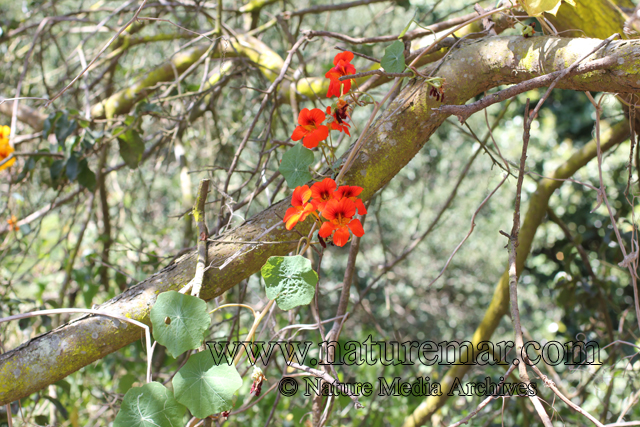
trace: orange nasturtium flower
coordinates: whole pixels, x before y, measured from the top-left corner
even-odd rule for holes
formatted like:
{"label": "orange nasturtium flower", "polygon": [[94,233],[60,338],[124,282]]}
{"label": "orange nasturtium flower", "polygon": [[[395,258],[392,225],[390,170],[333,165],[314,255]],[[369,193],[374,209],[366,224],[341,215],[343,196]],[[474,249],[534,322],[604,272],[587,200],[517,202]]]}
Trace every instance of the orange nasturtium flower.
{"label": "orange nasturtium flower", "polygon": [[351,230],[353,234],[359,237],[364,236],[364,231],[361,222],[357,219],[351,219],[356,213],[356,206],[349,198],[343,198],[340,200],[332,200],[327,203],[322,213],[323,217],[327,219],[322,225],[319,231],[319,236],[323,238],[328,238],[333,232],[333,241],[336,245],[341,247],[345,245],[349,239]]}
{"label": "orange nasturtium flower", "polygon": [[344,121],[340,114],[338,109],[332,110],[331,106],[328,106],[326,111],[328,115],[332,116],[334,120],[331,123],[331,130],[337,130],[341,132],[345,132],[349,137],[350,135],[349,129],[350,125]]}
{"label": "orange nasturtium flower", "polygon": [[356,197],[362,192],[363,188],[358,186],[350,186],[346,185],[344,186],[340,186],[335,193],[335,198],[338,200],[345,198],[350,199],[355,205],[357,209],[359,215],[368,214],[365,206],[361,199]]}
{"label": "orange nasturtium flower", "polygon": [[313,184],[311,188],[312,198],[312,202],[317,209],[321,212],[323,211],[327,203],[334,198],[334,193],[337,187],[336,182],[330,178],[326,178],[322,181]]}
{"label": "orange nasturtium flower", "polygon": [[[14,149],[9,143],[10,126],[0,126],[0,162],[1,162],[11,155],[14,151]],[[16,161],[15,157],[0,166],[0,170],[2,170],[13,165]]]}
{"label": "orange nasturtium flower", "polygon": [[319,143],[327,138],[329,134],[329,130],[327,126],[322,124],[326,118],[326,115],[319,109],[315,108],[311,110],[305,108],[300,111],[298,118],[299,125],[294,131],[291,137],[292,141],[298,141],[303,138],[303,145],[310,149],[315,148]]}
{"label": "orange nasturtium flower", "polygon": [[327,95],[327,97],[338,96],[338,97],[342,96],[341,89],[344,85],[344,93],[350,92],[351,84],[351,79],[340,81],[339,78],[348,75],[356,74],[356,68],[350,63],[354,56],[353,52],[346,51],[340,53],[335,56],[333,61],[334,67],[325,74],[325,77],[330,79],[330,83]]}
{"label": "orange nasturtium flower", "polygon": [[13,215],[11,215],[11,218],[7,219],[7,222],[10,230],[17,231],[21,230],[20,229],[20,228],[17,224],[17,218]]}
{"label": "orange nasturtium flower", "polygon": [[284,221],[286,224],[286,229],[290,230],[300,221],[304,221],[308,215],[315,212],[316,208],[309,201],[312,193],[310,189],[307,185],[296,187],[293,194],[291,203],[293,207],[289,208],[286,212],[284,217]]}

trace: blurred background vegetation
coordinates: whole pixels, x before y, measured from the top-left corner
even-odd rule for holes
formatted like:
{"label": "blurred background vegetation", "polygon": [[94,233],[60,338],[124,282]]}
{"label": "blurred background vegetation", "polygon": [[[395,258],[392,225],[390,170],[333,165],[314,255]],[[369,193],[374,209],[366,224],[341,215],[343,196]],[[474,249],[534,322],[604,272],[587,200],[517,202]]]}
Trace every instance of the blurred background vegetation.
{"label": "blurred background vegetation", "polygon": [[[224,194],[227,169],[271,82],[267,74],[246,57],[227,55],[203,59],[185,78],[160,83],[128,113],[96,119],[88,116],[91,106],[128,87],[171,59],[200,33],[211,32],[216,26],[217,2],[196,1],[148,1],[140,15],[160,20],[136,22],[121,35],[96,64],[46,110],[40,100],[23,100],[43,121],[44,130],[18,121],[13,134],[16,152],[41,154],[23,156],[0,176],[0,309],[2,317],[39,309],[90,306],[104,302],[164,267],[178,254],[196,245],[197,231],[188,212],[200,179],[211,178],[213,187],[207,212],[211,229],[219,232],[234,227],[292,192],[276,171],[296,122],[295,108],[325,108],[330,101],[299,96],[295,107],[285,97],[269,103],[250,138]],[[424,234],[450,195],[467,162],[473,157],[488,130],[484,114],[475,114],[464,127],[451,117],[407,166],[371,200],[351,295],[350,315],[340,340],[364,340],[370,333],[376,341],[458,341],[470,339],[491,300],[495,285],[507,266],[506,239],[498,232],[511,230],[516,179],[511,177],[477,215],[473,234],[438,281],[428,287],[471,226],[471,216],[504,174],[483,149],[475,158],[452,203],[428,235],[402,261],[378,277],[416,239]],[[631,287],[605,206],[596,207],[596,193],[580,184],[566,183],[550,199],[550,214],[539,229],[520,284],[521,317],[527,332],[538,341],[596,340],[602,347],[617,339],[639,344]],[[0,96],[12,99],[21,84],[20,96],[51,99],[72,81],[139,7],[140,1],[0,0]],[[330,3],[325,1],[271,1],[255,13],[242,12],[251,2],[223,0],[223,34],[250,32],[283,59],[301,30],[326,30],[359,38],[400,33],[413,17],[423,26],[473,12],[474,0],[410,0],[371,3],[341,11],[305,14],[284,20],[282,13]],[[14,423],[21,425],[107,426],[114,420],[124,392],[145,379],[145,347],[137,341],[12,406]],[[595,110],[583,93],[555,90],[533,125],[527,168],[547,177],[566,159],[593,138]],[[640,419],[638,358],[628,346],[619,349],[615,363],[602,367],[555,367],[566,392],[578,394],[580,405],[606,422],[613,422],[626,410],[625,419]],[[604,181],[624,239],[631,240],[639,184],[635,168],[628,201],[626,194],[630,145],[628,139],[605,155]],[[347,398],[339,398],[329,426],[399,425],[423,399],[419,397],[373,397],[361,400],[367,408],[355,411]],[[493,135],[505,158],[517,164],[520,157],[525,99],[536,102],[545,91],[534,90],[488,109],[488,122],[496,125]],[[229,425],[298,425],[307,419],[312,403],[301,395],[278,399],[273,391],[257,404],[229,419]],[[381,59],[387,43],[352,45],[330,38],[316,38],[302,50],[306,68],[296,55],[285,84],[302,76],[322,76],[330,68],[336,45]],[[349,248],[332,247],[324,254],[320,284],[321,318],[332,318],[340,293]],[[374,381],[378,378],[429,376],[434,382],[443,376],[446,366],[349,366],[339,370],[342,380]],[[537,425],[526,400],[513,398],[493,403],[472,421],[473,425]],[[69,319],[44,316],[0,325],[3,353]],[[244,336],[252,320],[245,311],[216,311],[209,339]],[[258,274],[208,305],[240,301],[259,308],[267,298]],[[455,397],[439,413],[433,425],[458,421],[476,407],[482,397]],[[309,307],[289,313],[276,312],[259,338],[265,340],[283,326],[315,322]],[[158,348],[154,358],[154,380],[166,381],[182,364]],[[369,106],[354,109],[352,136],[338,148],[341,155],[357,137],[373,108]],[[620,105],[611,94],[604,103],[603,128],[626,120]],[[504,368],[474,366],[466,381],[500,378]],[[587,421],[563,405],[554,404],[558,420],[568,425],[585,425]],[[592,162],[577,173],[576,180],[598,186],[597,164]],[[491,341],[513,340],[510,320],[505,316]],[[541,179],[531,174],[524,179],[523,207]],[[279,380],[283,367],[273,366],[266,370],[268,388]],[[584,247],[597,281],[589,274],[575,244]],[[368,91],[379,101],[390,88],[388,83]],[[7,220],[23,220],[35,212],[43,213],[12,230]],[[317,331],[302,331],[296,338],[322,341]],[[246,378],[235,408],[242,406],[251,383]],[[554,397],[537,381],[543,398],[551,403]],[[357,70],[371,67],[365,59],[355,58]],[[222,70],[222,77],[211,87],[205,81]],[[195,45],[210,46],[216,42],[200,38]],[[12,125],[10,116],[0,116],[0,125]],[[253,197],[251,192],[269,180],[270,184]],[[487,9],[496,5],[494,0],[478,2]],[[563,223],[574,241],[570,240],[557,222]],[[232,216],[223,206],[235,203]],[[612,351],[603,350],[600,357],[605,361]],[[520,34],[517,27],[504,34]]]}

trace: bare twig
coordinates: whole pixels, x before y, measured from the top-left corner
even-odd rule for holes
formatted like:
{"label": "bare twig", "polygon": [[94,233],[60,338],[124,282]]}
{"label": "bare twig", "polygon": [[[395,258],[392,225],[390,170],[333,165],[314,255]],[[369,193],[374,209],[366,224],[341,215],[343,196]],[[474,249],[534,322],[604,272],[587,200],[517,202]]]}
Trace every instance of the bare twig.
{"label": "bare twig", "polygon": [[47,107],[54,101],[70,88],[93,64],[106,50],[124,31],[130,25],[137,19],[139,14],[142,10],[146,4],[147,0],[142,0],[142,3],[135,13],[133,17],[123,26],[120,29],[103,47],[100,51],[84,69],[62,90],[46,103],[45,107]]}
{"label": "bare twig", "polygon": [[438,276],[433,279],[427,286],[428,287],[432,286],[444,273],[448,267],[452,260],[455,255],[470,236],[472,233],[476,225],[475,220],[476,217],[484,206],[489,200],[497,191],[504,183],[510,175],[505,173],[503,178],[495,188],[491,192],[481,203],[472,216],[471,221],[471,225],[468,233],[463,239],[456,247],[446,262],[444,266]]}
{"label": "bare twig", "polygon": [[[352,53],[356,56],[358,56],[366,59],[372,62],[379,63],[381,61],[375,58],[358,52],[353,51],[349,51]],[[337,46],[333,48],[342,51],[347,51],[347,49],[342,48],[338,46]]]}
{"label": "bare twig", "polygon": [[358,6],[389,1],[398,1],[396,0],[358,0],[352,2],[342,3],[327,5],[320,5],[294,11],[287,11],[283,13],[284,17],[288,19],[294,16],[302,16],[306,14],[315,14],[319,13],[343,10]]}
{"label": "bare twig", "polygon": [[[605,203],[617,241],[624,258],[621,267],[627,267],[631,279],[634,296],[634,304],[639,330],[640,328],[640,300],[638,292],[638,285],[637,280],[638,276],[636,272],[638,267],[638,249],[633,250],[634,244],[632,240],[632,253],[628,255],[618,227],[616,219],[607,196],[606,189],[603,181],[602,166],[602,153],[600,141],[600,115],[602,111],[600,103],[596,103],[592,96],[589,92],[584,92],[596,109],[596,134],[598,169],[600,187],[598,191],[598,204]],[[601,103],[603,98],[599,99]]]}
{"label": "bare twig", "polygon": [[[524,179],[528,145],[530,137],[530,129],[536,113],[529,115],[529,99],[527,99],[525,106],[523,144],[516,190],[516,196],[513,220],[513,225],[508,244],[509,252],[509,287],[511,314],[515,332],[515,340],[517,355],[517,359],[513,362],[518,365],[520,380],[529,387],[530,382],[522,352],[524,345],[523,335],[518,305],[517,288],[518,278],[516,261],[517,257],[516,253],[518,244],[518,236],[520,229],[520,207],[523,179]],[[536,411],[540,417],[545,427],[551,427],[553,426],[538,397],[534,395],[529,397]],[[539,102],[540,106],[544,101],[544,99]]]}
{"label": "bare twig", "polygon": [[386,72],[378,69],[376,70],[372,70],[351,75],[342,76],[338,80],[342,81],[352,79],[374,75],[378,75],[391,78],[400,77],[413,77],[414,73],[410,72],[398,73],[394,73]]}
{"label": "bare twig", "polygon": [[546,376],[539,370],[535,364],[528,364],[544,383],[548,387],[564,402],[570,407],[591,421],[595,425],[599,427],[603,427],[603,424],[601,423],[594,417],[579,406],[575,404],[569,399],[561,393],[555,385],[553,381]]}
{"label": "bare twig", "polygon": [[[453,424],[449,425],[449,427],[458,427],[462,425],[465,425],[493,400],[498,396],[491,396],[488,397],[479,404],[471,413],[461,420]],[[517,365],[516,364],[512,364],[507,371],[503,376],[506,379],[515,369]],[[504,381],[505,380],[498,382],[498,390]]]}
{"label": "bare twig", "polygon": [[364,408],[364,405],[359,402],[358,396],[353,394],[341,383],[336,380],[327,373],[326,372],[315,369],[293,362],[288,362],[288,366],[292,367],[296,369],[301,370],[320,378],[338,388],[354,402],[354,406],[358,409]]}

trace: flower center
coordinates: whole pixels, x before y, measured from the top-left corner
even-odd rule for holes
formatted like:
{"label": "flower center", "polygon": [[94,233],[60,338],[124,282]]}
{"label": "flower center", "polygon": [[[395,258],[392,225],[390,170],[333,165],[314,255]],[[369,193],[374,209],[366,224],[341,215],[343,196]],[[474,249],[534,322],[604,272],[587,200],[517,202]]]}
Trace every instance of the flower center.
{"label": "flower center", "polygon": [[334,224],[338,225],[339,226],[347,226],[350,220],[350,218],[346,217],[344,217],[342,213],[338,213],[335,219],[334,220]]}

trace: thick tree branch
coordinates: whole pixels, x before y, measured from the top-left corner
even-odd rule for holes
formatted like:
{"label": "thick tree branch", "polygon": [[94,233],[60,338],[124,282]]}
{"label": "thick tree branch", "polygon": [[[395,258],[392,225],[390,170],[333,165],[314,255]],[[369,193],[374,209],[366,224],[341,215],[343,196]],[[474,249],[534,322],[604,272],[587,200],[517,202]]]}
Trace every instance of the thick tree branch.
{"label": "thick tree branch", "polygon": [[[141,337],[141,329],[101,316],[88,316],[73,321],[26,343],[0,356],[0,405],[29,395]],[[528,39],[515,36],[489,38],[465,44],[438,66],[436,74],[447,81],[447,101],[459,104],[497,85],[518,83],[538,75],[559,70],[596,46],[601,40],[540,37]],[[361,151],[355,158],[344,180],[350,184],[365,187],[361,195],[365,201],[395,176],[415,155],[448,116],[433,110],[442,104],[429,97],[429,86],[415,80],[400,93],[373,125]],[[208,250],[209,265],[204,277],[201,297],[206,300],[216,297],[259,270],[269,256],[285,254],[294,249],[297,232],[286,231],[282,218],[290,200],[285,199],[253,217],[235,229],[223,234],[218,240],[231,241],[255,241],[284,242],[280,244],[211,243]],[[179,289],[194,276],[197,254],[193,252],[180,258],[168,267],[100,306],[99,310],[121,315],[149,324],[148,313],[159,293]],[[599,56],[616,56],[617,62],[611,69],[568,78],[558,83],[558,87],[578,90],[632,92],[640,90],[640,41],[612,42]],[[533,240],[523,224],[520,236],[522,253],[528,253],[529,248],[523,247],[525,239]],[[311,223],[300,223],[298,232],[308,233]],[[585,155],[585,163],[591,158]]]}
{"label": "thick tree branch", "polygon": [[[135,82],[127,88],[115,94],[92,107],[92,118],[112,117],[119,114],[124,114],[130,111],[134,104],[147,96],[156,89],[158,83],[171,81],[175,79],[174,67],[180,75],[185,72],[209,50],[210,45],[200,45],[175,54],[171,60],[149,72],[145,77]],[[249,36],[240,35],[229,37],[217,45],[211,56],[218,58],[228,58],[241,57],[246,58],[259,65],[265,77],[272,81],[277,77],[284,61],[280,56],[258,39]]]}
{"label": "thick tree branch", "polygon": [[[17,114],[17,120],[27,124],[37,131],[42,131],[44,123],[48,115],[39,112],[23,104],[19,104]],[[0,114],[12,117],[13,113],[13,105],[14,101],[8,101],[4,98],[0,96]]]}

